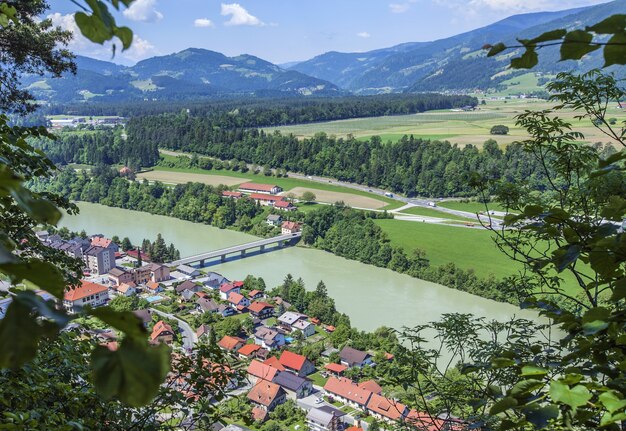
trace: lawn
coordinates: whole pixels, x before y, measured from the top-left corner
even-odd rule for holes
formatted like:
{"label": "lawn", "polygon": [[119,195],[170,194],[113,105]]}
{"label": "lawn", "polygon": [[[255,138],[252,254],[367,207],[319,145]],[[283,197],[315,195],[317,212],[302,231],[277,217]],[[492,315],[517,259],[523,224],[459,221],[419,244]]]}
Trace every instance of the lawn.
{"label": "lawn", "polygon": [[328,379],[323,377],[318,370],[317,372],[308,376],[307,377],[312,380],[313,384],[322,387],[325,385]]}
{"label": "lawn", "polygon": [[[486,211],[485,205],[486,204],[474,201],[469,202],[455,201],[445,201],[441,202],[438,202],[437,205],[446,208],[460,211],[464,211],[474,213],[481,213]],[[499,211],[504,212],[507,210],[499,204],[495,202],[491,202],[486,205],[490,211]]]}
{"label": "lawn", "polygon": [[432,208],[428,208],[417,206],[403,210],[399,213],[395,214],[407,214],[421,216],[429,217],[442,218],[453,220],[463,221],[464,222],[471,221],[472,219],[464,217],[446,213]]}
{"label": "lawn", "polygon": [[485,230],[473,229],[397,220],[376,220],[377,224],[385,231],[394,246],[400,246],[410,252],[416,248],[424,250],[432,265],[437,266],[452,262],[464,269],[474,269],[477,275],[484,277],[492,274],[499,278],[514,274],[522,266],[512,261],[499,251],[491,239],[492,233]]}

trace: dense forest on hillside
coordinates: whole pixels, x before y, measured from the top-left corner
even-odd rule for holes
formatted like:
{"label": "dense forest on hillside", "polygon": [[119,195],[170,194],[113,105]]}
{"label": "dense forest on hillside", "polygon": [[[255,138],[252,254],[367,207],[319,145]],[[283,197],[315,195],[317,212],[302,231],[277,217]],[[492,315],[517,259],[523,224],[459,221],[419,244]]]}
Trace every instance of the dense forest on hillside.
{"label": "dense forest on hillside", "polygon": [[127,117],[138,117],[158,114],[188,112],[191,117],[199,117],[222,128],[275,126],[375,116],[410,114],[434,110],[459,108],[467,106],[475,106],[479,103],[476,98],[468,96],[432,94],[417,94],[411,95],[391,94],[378,96],[305,99],[301,98],[277,99],[233,98],[215,102],[198,101],[162,103],[158,101],[105,103],[72,105],[57,105],[49,107],[42,111],[49,115],[56,114],[89,115],[89,116],[112,115]]}

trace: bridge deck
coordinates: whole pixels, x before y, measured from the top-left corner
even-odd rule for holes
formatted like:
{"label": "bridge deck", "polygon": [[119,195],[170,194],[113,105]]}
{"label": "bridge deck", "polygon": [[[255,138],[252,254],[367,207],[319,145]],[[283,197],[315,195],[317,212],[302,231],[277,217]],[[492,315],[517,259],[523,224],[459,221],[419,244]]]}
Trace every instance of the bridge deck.
{"label": "bridge deck", "polygon": [[169,266],[175,266],[208,260],[231,254],[249,250],[254,248],[261,247],[281,242],[285,242],[291,240],[296,239],[301,237],[301,231],[293,234],[276,236],[272,238],[264,239],[236,246],[191,256],[168,263]]}

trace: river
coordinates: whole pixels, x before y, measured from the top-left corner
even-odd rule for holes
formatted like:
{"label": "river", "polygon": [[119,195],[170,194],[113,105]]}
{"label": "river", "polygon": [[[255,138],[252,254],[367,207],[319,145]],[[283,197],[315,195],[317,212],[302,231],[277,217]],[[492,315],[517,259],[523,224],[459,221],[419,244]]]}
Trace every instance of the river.
{"label": "river", "polygon": [[[399,329],[405,326],[409,327],[438,320],[443,313],[468,313],[502,321],[507,320],[513,316],[535,319],[537,314],[510,305],[496,302],[380,268],[345,259],[323,251],[299,247],[292,247],[211,266],[211,270],[218,272],[230,279],[242,279],[249,274],[263,277],[268,288],[279,285],[288,273],[305,281],[307,289],[314,289],[319,281],[324,280],[330,296],[334,298],[338,310],[349,315],[353,326],[363,330],[370,331],[384,325]],[[162,216],[86,203],[79,203],[80,215],[63,217],[60,224],[74,231],[84,230],[89,234],[101,233],[108,236],[118,235],[121,239],[127,235],[134,244],[140,244],[144,237],[154,241],[158,233],[162,233],[167,243],[173,242],[183,257],[253,241],[258,238],[246,234]]]}

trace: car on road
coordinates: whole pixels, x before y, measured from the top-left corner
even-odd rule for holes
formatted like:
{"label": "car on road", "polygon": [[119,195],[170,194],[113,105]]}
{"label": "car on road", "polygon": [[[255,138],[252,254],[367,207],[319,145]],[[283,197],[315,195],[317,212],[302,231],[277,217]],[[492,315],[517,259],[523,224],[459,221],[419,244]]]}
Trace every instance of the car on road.
{"label": "car on road", "polygon": [[324,402],[325,401],[321,398],[317,398],[315,401],[315,404],[320,404]]}

